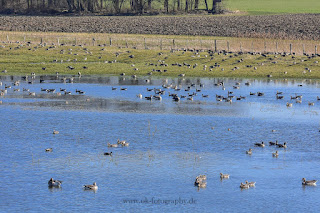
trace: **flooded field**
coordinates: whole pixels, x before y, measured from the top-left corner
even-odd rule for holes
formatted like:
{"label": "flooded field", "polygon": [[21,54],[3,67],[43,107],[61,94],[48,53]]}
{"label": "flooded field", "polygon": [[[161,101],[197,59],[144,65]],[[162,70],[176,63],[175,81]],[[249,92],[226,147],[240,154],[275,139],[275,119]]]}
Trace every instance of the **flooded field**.
{"label": "flooded field", "polygon": [[[320,207],[319,186],[302,186],[302,178],[320,180],[320,99],[320,82],[316,80],[293,80],[205,78],[175,78],[88,76],[77,77],[65,76],[37,76],[25,79],[17,76],[0,76],[1,88],[0,104],[1,168],[0,178],[2,185],[0,196],[0,210],[7,212],[30,211],[53,212],[93,211],[160,212],[170,211],[177,212],[305,212],[316,212]],[[197,175],[207,175],[206,187],[200,188],[194,185]],[[49,178],[63,181],[60,187],[48,187]],[[240,189],[240,183],[255,181],[255,187]],[[84,190],[83,185],[95,183],[99,186],[97,190]],[[268,143],[277,141],[280,145],[286,142],[287,148],[282,148]],[[220,173],[230,174],[229,179],[220,179]],[[117,139],[127,141],[128,147],[117,143]],[[263,141],[266,145],[262,148],[254,145]],[[108,147],[108,143],[118,145],[118,147]],[[252,147],[252,155],[245,154]],[[278,151],[278,158],[271,155]]]}

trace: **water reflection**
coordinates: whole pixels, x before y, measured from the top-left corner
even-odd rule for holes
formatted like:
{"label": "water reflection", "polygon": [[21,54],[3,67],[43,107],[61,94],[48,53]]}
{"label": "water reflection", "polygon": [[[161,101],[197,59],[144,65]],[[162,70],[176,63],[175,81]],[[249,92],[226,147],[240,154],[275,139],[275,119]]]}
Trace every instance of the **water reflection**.
{"label": "water reflection", "polygon": [[51,193],[58,192],[62,191],[62,187],[54,186],[48,186],[48,189]]}

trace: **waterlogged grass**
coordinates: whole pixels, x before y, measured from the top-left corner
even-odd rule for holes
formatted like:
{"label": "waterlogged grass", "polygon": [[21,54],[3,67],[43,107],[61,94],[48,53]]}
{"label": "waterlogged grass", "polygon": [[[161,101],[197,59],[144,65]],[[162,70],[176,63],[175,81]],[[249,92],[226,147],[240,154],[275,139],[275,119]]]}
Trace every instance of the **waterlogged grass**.
{"label": "waterlogged grass", "polygon": [[[135,74],[135,75],[174,76],[181,74],[191,77],[249,77],[256,78],[271,75],[275,78],[320,78],[320,67],[317,62],[320,57],[309,58],[306,56],[285,56],[269,54],[267,56],[246,54],[240,54],[232,53],[226,54],[210,53],[206,51],[196,53],[189,51],[151,50],[113,47],[91,46],[86,47],[76,46],[61,46],[33,44],[8,44],[0,49],[0,71],[6,70],[6,73],[1,72],[1,75],[30,75],[31,71],[39,75],[49,74],[53,75],[57,73],[68,75],[77,75],[79,71],[83,75],[107,75],[105,74],[117,75],[124,73],[129,76]],[[214,66],[217,62],[218,66]],[[197,64],[195,68],[192,67]],[[186,65],[189,64],[190,68]]]}
{"label": "waterlogged grass", "polygon": [[277,14],[286,14],[291,13],[289,14],[300,13],[320,13],[320,0],[225,0],[224,3],[225,7],[232,11],[238,10],[242,12],[246,12],[251,15],[256,15]]}

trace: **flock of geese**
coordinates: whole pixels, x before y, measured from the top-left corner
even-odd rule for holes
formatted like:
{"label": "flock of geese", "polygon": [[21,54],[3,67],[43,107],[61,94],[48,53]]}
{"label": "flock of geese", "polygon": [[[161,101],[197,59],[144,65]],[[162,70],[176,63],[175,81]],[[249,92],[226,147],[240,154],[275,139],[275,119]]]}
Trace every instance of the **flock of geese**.
{"label": "flock of geese", "polygon": [[[184,94],[172,93],[167,91],[169,97],[172,97],[173,101],[179,102],[182,99],[186,99],[193,102],[194,97],[200,92],[204,86],[204,84],[197,85],[193,83],[189,85],[184,89],[181,89],[178,85],[170,84],[163,84],[161,88],[147,88],[147,92],[153,92],[155,93],[144,97],[144,99],[151,101],[152,99],[162,101],[162,96],[166,94],[166,89],[170,89],[177,92],[183,90],[188,94]],[[227,96],[220,95],[216,94],[216,101],[221,101],[228,102],[231,104],[233,99],[240,100],[246,99],[245,95],[236,97],[233,95],[233,91],[228,91]],[[207,179],[206,175],[200,175],[196,177],[194,185],[200,188],[205,188],[207,185],[206,181]],[[5,88],[0,90],[0,96],[4,96],[7,92],[7,90],[13,87],[17,87],[20,85],[20,81],[16,81],[9,85],[5,84]],[[108,148],[115,148],[119,146],[124,147],[129,146],[129,143],[123,140],[121,142],[118,138],[117,144],[112,144],[108,143]],[[62,181],[51,178],[48,182],[48,187],[61,187]],[[245,183],[240,182],[240,189],[247,189],[251,187],[255,187],[255,182],[251,182],[245,181]],[[317,180],[306,180],[304,177],[302,180],[302,185],[316,185]],[[287,148],[286,142],[282,144],[275,142],[269,142],[269,146],[275,146],[279,148]],[[92,185],[85,185],[83,186],[85,190],[97,190],[98,187],[95,181]],[[302,95],[290,96],[290,100],[295,100],[297,104],[302,102]],[[226,90],[224,81],[219,82],[214,84],[214,86],[223,88],[221,90]],[[64,77],[60,80],[65,83],[73,83],[73,77],[69,78]],[[41,92],[53,93],[57,92],[56,89],[49,89],[41,88]],[[264,92],[250,92],[249,96],[264,96]],[[275,98],[278,99],[284,99],[283,93],[277,91]],[[64,89],[60,88],[60,92],[56,93],[59,96],[63,91],[65,95],[72,93]],[[229,179],[230,175],[221,173],[220,174],[221,181],[223,179]],[[241,84],[240,82],[236,82],[232,88],[235,90],[239,89]],[[265,147],[264,141],[260,143],[253,144],[257,147]],[[23,91],[28,91],[30,96],[35,96],[35,92],[30,92],[29,89],[23,88]],[[279,156],[278,150],[271,154],[274,158]],[[209,94],[201,94],[201,98],[209,98]],[[252,155],[252,148],[246,151],[246,154]],[[85,92],[81,90],[76,90],[76,93],[81,94],[85,94]],[[112,156],[113,152],[105,152],[104,155]],[[287,102],[286,105],[288,107],[292,107],[293,103]],[[140,92],[137,96],[138,98],[143,99],[143,96]],[[128,89],[121,86],[120,90],[126,91]],[[245,85],[250,87],[251,83],[250,82],[246,82]],[[53,134],[59,134],[59,131],[53,130]],[[49,148],[44,151],[50,152],[54,149]],[[309,107],[315,104],[312,102],[308,102]],[[117,90],[117,87],[112,87],[112,90]],[[19,88],[15,88],[14,91],[20,91]],[[35,77],[35,73],[31,73],[31,76]],[[40,83],[44,83],[44,81],[40,79]],[[317,96],[317,100],[320,100],[320,96]],[[77,75],[81,76],[80,71]],[[0,86],[2,87],[2,82],[0,82]],[[136,76],[132,76],[132,78],[136,78]],[[28,78],[26,76],[25,80]],[[179,75],[180,77],[183,75]]]}
{"label": "flock of geese", "polygon": [[[62,184],[62,181],[60,180],[54,180],[52,177],[48,182],[48,187],[51,188],[60,188]],[[112,144],[108,143],[108,147],[111,148],[115,148],[119,146],[117,145],[121,145],[122,147],[127,146],[129,146],[129,143],[124,140],[119,140],[118,138],[117,143],[118,144]],[[86,190],[92,190],[96,191],[98,188],[98,187],[95,181],[92,185],[83,185],[83,189]],[[53,148],[48,148],[44,150],[47,152],[52,152],[53,150]],[[112,152],[105,152],[104,155],[111,156],[112,156]],[[53,134],[59,134],[59,131],[53,130]]]}
{"label": "flock of geese", "polygon": [[[48,182],[48,187],[51,188],[59,188],[61,187],[62,181],[60,180],[54,180],[52,177]],[[108,147],[113,148],[115,148],[119,146],[117,145],[125,146],[129,146],[129,143],[124,140],[119,140],[119,138],[116,144],[112,144],[108,143]],[[98,186],[96,182],[95,182],[91,185],[83,185],[83,189],[86,190],[94,190],[94,191],[98,189]],[[53,150],[53,148],[48,148],[44,150],[47,152],[52,152]],[[112,156],[112,152],[105,152],[104,155],[107,155]],[[53,130],[53,133],[54,135],[59,134],[59,131],[55,130]]]}
{"label": "flock of geese", "polygon": [[[207,179],[206,175],[200,175],[196,177],[194,184],[198,189],[203,188],[205,188],[207,185],[206,181]],[[245,183],[241,182],[240,184],[240,188],[243,189],[248,189],[251,187],[255,187],[256,182],[248,182],[246,179]],[[302,185],[315,186],[316,186],[316,184],[317,180],[307,180],[304,178],[302,178]],[[228,174],[226,174],[220,173],[220,180],[227,179],[229,179],[230,175]]]}
{"label": "flock of geese", "polygon": [[[151,101],[153,100],[157,100],[161,101],[163,96],[167,92],[169,97],[171,97],[173,101],[180,102],[183,98],[189,101],[193,101],[200,91],[201,92],[204,85],[200,83],[199,85],[192,83],[183,89],[171,83],[172,84],[163,84],[161,88],[147,88],[147,92],[154,92],[154,94],[146,95],[148,96],[144,96],[140,93],[136,95],[138,98],[147,100]],[[238,101],[246,99],[246,96],[241,95],[237,96],[234,95],[234,91],[228,91],[227,96],[215,94],[215,98],[218,103],[223,101],[232,104],[233,100],[237,100]],[[302,103],[302,95],[290,96],[290,100],[296,100],[296,103]],[[256,96],[260,97],[266,95],[262,92],[250,92],[248,96]],[[217,87],[222,87],[222,90],[226,90],[223,80],[213,85]],[[283,92],[277,91],[275,98],[278,99],[284,99]],[[236,82],[232,88],[235,90],[240,89],[241,82]],[[205,98],[209,98],[209,94],[204,94],[202,93],[200,97]],[[293,103],[287,101],[286,106],[288,107],[292,107]],[[316,104],[313,102],[308,102],[308,106],[313,106]],[[184,91],[188,94],[178,94],[179,91]],[[245,82],[246,87],[252,84],[249,82]],[[176,92],[170,92],[165,89],[170,89]],[[320,97],[317,95],[316,100],[320,101]],[[127,88],[120,87],[121,90],[127,90]],[[116,87],[112,87],[112,90],[116,90]]]}
{"label": "flock of geese", "polygon": [[[207,184],[206,182],[207,178],[206,175],[200,175],[196,177],[195,183],[193,184],[199,188],[197,189],[204,188],[208,185]],[[251,187],[255,187],[256,182],[248,182],[246,179],[245,183],[241,182],[240,184],[240,188],[243,189],[248,189]],[[315,186],[316,186],[317,180],[307,180],[304,178],[302,178],[302,185]],[[269,146],[276,146],[279,148],[287,148],[287,145],[285,141],[283,144],[278,143],[278,141],[272,142],[271,140],[269,143]],[[227,174],[220,173],[220,178],[221,180],[230,178],[230,176],[231,175]],[[265,147],[265,143],[263,142],[259,143],[255,143],[254,146],[259,147]],[[278,151],[274,151],[276,152],[272,153],[272,156],[277,158],[279,156]],[[247,153],[245,154],[252,155],[252,148],[251,148],[245,152]]]}
{"label": "flock of geese", "polygon": [[[200,175],[198,176],[197,176],[195,181],[194,184],[196,186],[199,188],[205,188],[207,185],[206,181],[207,179],[206,175]],[[255,187],[255,183],[257,182],[251,182],[245,181],[245,183],[244,185],[241,181],[240,188],[243,189],[247,189],[251,187]],[[221,180],[225,179],[229,179],[230,175],[228,174],[226,174],[220,173],[220,178]]]}
{"label": "flock of geese", "polygon": [[[162,101],[163,97],[167,92],[169,97],[171,97],[173,101],[179,102],[183,99],[190,101],[194,100],[202,90],[204,84],[200,83],[198,86],[194,83],[188,84],[186,88],[182,89],[181,86],[176,85],[172,83],[170,84],[163,84],[161,88],[147,88],[147,92],[154,92],[154,94],[144,96],[140,93],[136,96],[141,99],[150,100],[148,101],[157,100]],[[231,104],[236,100],[238,101],[246,99],[249,96],[256,96],[260,97],[266,95],[262,92],[250,92],[248,96],[241,96],[243,95],[235,96],[233,91],[228,91],[227,96],[216,94],[215,96],[216,102],[227,102]],[[14,87],[13,91],[18,93],[21,89],[17,87],[21,84],[19,80],[14,82],[11,84],[5,84],[3,89],[0,90],[0,97],[5,96],[10,88]],[[41,88],[41,92],[56,93],[56,96],[68,95],[73,93],[61,87],[59,92],[58,90],[51,88]],[[301,104],[303,95],[296,95],[294,96],[290,96],[290,100],[286,104],[287,107],[292,107],[293,105],[292,101],[295,100],[295,102]],[[66,78],[68,77],[62,77],[60,82],[67,83],[73,83],[74,77]],[[221,81],[212,85],[223,88],[221,89],[226,91],[225,83]],[[277,99],[284,99],[283,92],[277,90],[275,97]],[[30,89],[26,88],[23,88],[23,92],[28,92],[29,96],[36,96],[36,92],[30,92]],[[240,89],[241,82],[236,82],[232,87],[233,90],[237,90]],[[75,94],[85,94],[85,91],[76,89]],[[33,80],[29,81],[27,75],[21,78],[25,80],[29,83],[33,83]],[[205,98],[209,98],[209,94],[204,94],[202,93],[200,97]],[[308,102],[308,106],[314,106],[316,102]],[[244,83],[245,86],[250,86],[251,84],[249,81]],[[35,74],[33,71],[30,78],[35,79]],[[121,87],[120,86],[120,90],[125,91],[129,88]],[[45,83],[45,81],[40,78],[40,83]],[[320,101],[320,97],[317,95],[316,100]],[[81,77],[81,72],[78,72],[78,77]],[[112,90],[117,90],[117,87],[112,87]],[[184,91],[184,94],[179,93],[178,95],[179,91]],[[170,89],[175,92],[168,91],[165,89]],[[131,78],[137,78],[135,74]],[[2,87],[2,83],[0,80],[0,87]],[[57,73],[57,77],[60,75]],[[121,75],[125,75],[123,72]],[[148,78],[146,81],[150,81]]]}

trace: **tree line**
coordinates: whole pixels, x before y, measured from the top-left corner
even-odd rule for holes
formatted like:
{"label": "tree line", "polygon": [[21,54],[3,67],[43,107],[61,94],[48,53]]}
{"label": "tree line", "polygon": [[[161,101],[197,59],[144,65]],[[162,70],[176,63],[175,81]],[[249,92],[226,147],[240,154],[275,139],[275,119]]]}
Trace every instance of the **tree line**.
{"label": "tree line", "polygon": [[203,6],[203,10],[214,13],[219,13],[221,10],[220,4],[221,0],[0,0],[0,13],[21,13],[30,14],[45,13],[49,14],[58,13],[80,13],[87,12],[92,13],[121,15],[122,14],[144,14],[173,13],[177,12],[182,13],[188,13],[200,10],[199,9],[199,5]]}

